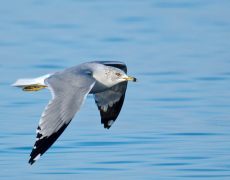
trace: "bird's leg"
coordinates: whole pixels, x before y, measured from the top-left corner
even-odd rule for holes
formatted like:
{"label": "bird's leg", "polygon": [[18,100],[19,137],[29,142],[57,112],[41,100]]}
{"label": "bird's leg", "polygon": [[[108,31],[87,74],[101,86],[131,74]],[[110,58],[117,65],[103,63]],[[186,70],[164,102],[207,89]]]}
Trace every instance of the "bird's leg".
{"label": "bird's leg", "polygon": [[21,90],[26,91],[30,91],[28,92],[34,91],[38,91],[47,87],[48,86],[37,84],[33,84],[35,85],[30,85],[23,87],[23,89]]}

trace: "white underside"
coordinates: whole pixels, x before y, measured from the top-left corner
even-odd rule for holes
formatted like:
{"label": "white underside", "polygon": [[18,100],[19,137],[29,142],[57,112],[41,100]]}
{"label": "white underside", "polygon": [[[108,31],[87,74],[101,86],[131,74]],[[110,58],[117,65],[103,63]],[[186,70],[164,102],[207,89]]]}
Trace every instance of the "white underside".
{"label": "white underside", "polygon": [[13,84],[12,85],[12,86],[19,87],[24,87],[30,85],[44,85],[45,87],[46,83],[45,85],[45,80],[53,74],[47,74],[40,77],[34,78],[23,79],[19,79]]}

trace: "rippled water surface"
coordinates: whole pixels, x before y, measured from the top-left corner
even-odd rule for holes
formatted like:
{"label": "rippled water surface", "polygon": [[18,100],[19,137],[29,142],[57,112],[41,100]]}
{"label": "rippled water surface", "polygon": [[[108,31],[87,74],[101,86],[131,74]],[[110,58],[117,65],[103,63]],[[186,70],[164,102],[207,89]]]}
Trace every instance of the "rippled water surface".
{"label": "rippled water surface", "polygon": [[[74,179],[149,179],[164,180],[173,179],[180,180],[189,179],[226,180],[230,179],[230,44],[230,0],[129,0],[125,1],[117,0],[68,0],[64,1],[56,0],[11,0],[2,2],[0,8],[0,85],[1,89],[0,114],[0,179],[61,179],[65,178]],[[49,91],[45,90],[34,93],[26,93],[10,86],[17,78],[39,76],[50,72],[54,72],[89,60],[119,60],[127,63],[129,74],[138,77],[138,83],[130,83],[127,91],[126,100],[119,118],[110,130],[105,130],[100,123],[100,117],[92,97],[87,98],[86,103],[75,119],[51,149],[37,162],[32,167],[27,163],[31,149],[35,139],[35,129],[41,114],[50,97]]]}

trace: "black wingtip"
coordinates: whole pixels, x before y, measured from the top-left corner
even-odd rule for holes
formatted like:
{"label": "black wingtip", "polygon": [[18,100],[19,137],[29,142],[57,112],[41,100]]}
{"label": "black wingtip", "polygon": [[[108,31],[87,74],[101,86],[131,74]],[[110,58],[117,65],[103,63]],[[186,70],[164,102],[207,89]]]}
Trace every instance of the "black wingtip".
{"label": "black wingtip", "polygon": [[38,153],[36,157],[32,156],[34,155],[30,156],[30,158],[28,162],[31,166],[33,164],[37,161],[35,160],[38,160],[41,156],[40,152],[39,155]]}
{"label": "black wingtip", "polygon": [[[28,163],[32,165],[35,161],[39,159],[52,145],[58,138],[63,132],[70,122],[66,124],[65,124],[56,132],[49,136],[42,137],[42,133],[41,135],[38,131],[37,135],[38,140],[35,142],[34,146],[30,155],[30,159],[29,159]],[[38,127],[38,130],[42,129],[39,127]]]}
{"label": "black wingtip", "polygon": [[110,120],[105,121],[104,119],[101,119],[101,123],[104,124],[104,128],[109,129],[110,129],[110,128],[115,121],[115,120],[112,119]]}
{"label": "black wingtip", "polygon": [[33,165],[35,161],[34,159],[30,158],[28,162],[30,165]]}
{"label": "black wingtip", "polygon": [[110,129],[111,126],[107,125],[109,124],[104,124],[104,128],[106,129]]}

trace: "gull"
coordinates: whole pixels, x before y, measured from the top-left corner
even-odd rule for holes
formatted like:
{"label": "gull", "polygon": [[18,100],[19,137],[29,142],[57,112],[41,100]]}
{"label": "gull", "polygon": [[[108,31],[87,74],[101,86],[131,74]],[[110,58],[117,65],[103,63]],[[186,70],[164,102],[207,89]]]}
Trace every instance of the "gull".
{"label": "gull", "polygon": [[41,116],[36,132],[36,141],[31,152],[29,162],[31,165],[43,155],[47,151],[63,132],[80,109],[88,94],[93,94],[96,103],[99,111],[100,111],[101,121],[105,128],[109,129],[117,118],[121,110],[124,100],[128,81],[136,82],[136,78],[127,75],[127,67],[124,62],[114,61],[95,61],[81,64],[52,74],[48,74],[34,79],[19,79],[12,85],[21,88],[25,91],[31,92],[40,90],[46,88],[50,90],[52,97]]}

